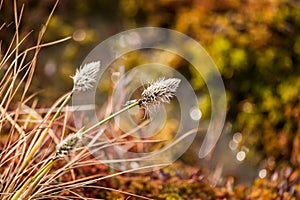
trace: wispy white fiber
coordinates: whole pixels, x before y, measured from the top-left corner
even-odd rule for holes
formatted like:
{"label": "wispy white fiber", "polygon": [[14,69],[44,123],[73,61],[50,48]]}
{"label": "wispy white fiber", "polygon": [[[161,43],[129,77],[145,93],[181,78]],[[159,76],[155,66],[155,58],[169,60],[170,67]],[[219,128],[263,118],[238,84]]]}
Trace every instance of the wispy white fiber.
{"label": "wispy white fiber", "polygon": [[156,81],[150,84],[149,85],[142,93],[141,98],[137,101],[139,101],[139,105],[147,110],[152,106],[159,105],[163,103],[169,103],[171,99],[172,98],[173,98],[181,80],[177,78],[171,78],[167,79],[163,78],[161,78]]}
{"label": "wispy white fiber", "polygon": [[96,81],[96,76],[100,68],[100,61],[95,61],[97,62],[92,62],[84,65],[77,69],[75,75],[72,77],[74,82],[73,91],[77,91],[81,92],[82,91],[84,92],[89,90],[93,88],[93,85]]}

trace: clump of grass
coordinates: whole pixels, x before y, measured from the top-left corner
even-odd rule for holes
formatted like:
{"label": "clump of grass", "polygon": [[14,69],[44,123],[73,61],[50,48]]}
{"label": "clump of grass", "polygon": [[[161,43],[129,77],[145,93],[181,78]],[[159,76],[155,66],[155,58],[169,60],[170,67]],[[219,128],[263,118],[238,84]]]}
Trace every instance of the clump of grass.
{"label": "clump of grass", "polygon": [[[72,151],[84,135],[87,134],[96,127],[100,126],[116,116],[138,105],[145,108],[149,109],[152,105],[156,105],[164,103],[169,103],[171,98],[175,95],[176,89],[179,87],[180,79],[171,78],[173,79],[159,79],[158,81],[154,82],[145,89],[140,99],[136,100],[131,104],[117,112],[113,114],[89,128],[83,131],[79,131],[76,133],[69,135],[57,145],[57,150],[55,156],[40,170],[37,173],[31,180],[32,183],[30,187],[27,189],[26,194],[33,192],[37,184],[40,180],[51,167],[55,161],[59,158],[63,158],[71,153]],[[22,194],[18,191],[25,191],[24,187],[29,187],[25,183],[15,194],[12,199],[16,199]],[[81,77],[77,77],[79,81]]]}
{"label": "clump of grass", "polygon": [[[56,112],[46,129],[41,133],[40,137],[37,141],[33,146],[24,160],[21,166],[22,171],[26,167],[36,152],[40,147],[53,123],[60,113],[71,97],[73,92],[80,92],[90,90],[95,82],[96,74],[99,70],[100,66],[100,62],[93,62],[83,66],[78,70],[73,78],[74,82],[74,86],[71,92],[67,93],[65,99]],[[45,174],[52,166],[57,159],[69,154],[69,152],[75,148],[75,146],[80,139],[81,134],[78,131],[78,133],[70,135],[57,146],[57,150],[56,154],[36,175],[32,177],[30,182],[32,182],[31,186],[27,189],[25,197],[27,197]],[[19,191],[24,191],[28,184],[24,184],[14,195],[11,199],[18,199],[21,194]]]}
{"label": "clump of grass", "polygon": [[[45,24],[42,28],[39,34],[35,46],[29,46],[24,45],[25,41],[30,39],[31,34],[30,33],[23,35],[20,30],[19,30],[24,9],[24,4],[19,10],[16,0],[11,2],[13,6],[14,16],[15,33],[12,38],[9,46],[4,49],[1,45],[0,60],[0,70],[1,74],[0,89],[1,102],[0,103],[0,137],[5,140],[0,155],[0,179],[3,184],[0,184],[0,199],[9,199],[14,191],[18,188],[20,184],[28,184],[28,181],[24,182],[24,177],[33,172],[38,165],[27,168],[28,164],[30,163],[30,159],[26,159],[26,157],[32,157],[39,148],[37,145],[36,151],[31,152],[27,149],[34,149],[34,144],[36,144],[41,131],[37,125],[31,132],[25,132],[26,125],[22,126],[18,122],[20,115],[21,108],[34,96],[29,96],[28,93],[31,82],[33,78],[39,52],[41,48],[53,45],[70,39],[70,37],[65,38],[52,42],[46,43],[42,43],[42,39],[54,10],[58,3],[58,0],[55,4]],[[39,124],[45,126],[50,113],[44,117],[44,123]],[[2,31],[6,25],[5,23],[1,25],[0,31]],[[13,112],[9,112],[10,108],[14,110]],[[0,10],[3,2],[1,1]],[[57,106],[55,102],[53,106]],[[31,160],[33,163],[35,160]]]}
{"label": "clump of grass", "polygon": [[[22,105],[26,105],[34,96],[26,97],[33,78],[38,54],[41,48],[56,44],[70,39],[70,37],[47,43],[42,43],[42,39],[52,15],[58,3],[56,2],[49,16],[38,37],[36,45],[22,50],[22,45],[25,40],[29,38],[30,34],[21,39],[19,28],[24,7],[18,12],[17,1],[14,1],[15,22],[16,32],[5,54],[1,48],[0,70],[4,72],[0,84],[0,93],[1,97],[0,110],[0,134],[1,138],[7,138],[3,146],[0,155],[0,199],[28,199],[52,197],[56,194],[58,190],[70,190],[73,188],[82,187],[100,180],[140,169],[130,170],[110,175],[103,177],[99,175],[93,176],[52,187],[53,183],[61,176],[77,167],[93,165],[97,164],[97,161],[82,161],[91,154],[84,148],[79,145],[83,137],[95,128],[100,126],[116,116],[136,106],[139,106],[147,110],[153,105],[158,105],[162,103],[169,103],[170,99],[174,96],[180,81],[179,79],[161,79],[149,85],[142,94],[140,99],[134,100],[124,108],[106,118],[89,128],[70,134],[57,144],[55,153],[51,147],[53,141],[58,140],[53,132],[53,125],[58,119],[63,110],[71,98],[74,92],[85,92],[93,88],[96,81],[96,76],[100,68],[100,61],[97,61],[85,64],[78,69],[73,77],[74,84],[73,88],[54,103],[45,116],[39,116],[39,121],[34,122],[28,117],[24,124],[34,123],[33,129],[26,130],[26,125],[22,126],[19,122],[20,113]],[[51,170],[57,161],[65,158],[68,162],[59,169]],[[69,159],[68,157],[75,150],[80,152],[73,158]],[[14,112],[8,110],[14,106],[15,102],[20,102]],[[29,63],[24,62],[29,58],[30,51],[33,53]],[[67,120],[67,115],[63,115],[64,119],[65,124]],[[22,93],[21,97],[17,97],[16,93]],[[159,165],[154,165],[143,168],[151,168]],[[8,134],[4,133],[3,130],[8,130]],[[129,194],[133,197],[139,195]],[[35,104],[30,109],[34,110]],[[7,128],[9,123],[9,131]],[[115,140],[117,144],[117,138]]]}
{"label": "clump of grass", "polygon": [[27,166],[33,156],[41,145],[47,135],[49,130],[61,112],[63,108],[68,102],[71,99],[73,92],[79,92],[86,91],[90,90],[95,82],[96,75],[99,70],[100,66],[100,61],[96,62],[93,62],[80,67],[80,68],[76,70],[76,74],[72,77],[74,81],[74,85],[72,91],[68,93],[63,97],[64,101],[63,101],[48,125],[43,131],[40,136],[39,138],[32,148],[22,164],[21,169],[22,170]]}

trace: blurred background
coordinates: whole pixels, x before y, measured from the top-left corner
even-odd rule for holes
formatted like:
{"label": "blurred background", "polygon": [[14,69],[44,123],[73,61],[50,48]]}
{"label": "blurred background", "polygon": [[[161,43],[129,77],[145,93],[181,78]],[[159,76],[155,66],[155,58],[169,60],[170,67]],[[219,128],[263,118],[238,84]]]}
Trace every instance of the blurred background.
{"label": "blurred background", "polygon": [[[38,59],[36,74],[30,89],[33,93],[38,91],[37,96],[41,105],[46,107],[50,105],[60,96],[72,88],[72,81],[70,77],[81,64],[86,55],[98,44],[109,37],[122,31],[138,27],[151,26],[169,28],[179,31],[193,38],[203,45],[218,67],[223,79],[226,88],[228,105],[227,122],[223,135],[212,157],[214,169],[222,159],[224,171],[230,174],[248,171],[250,176],[246,180],[252,179],[251,173],[262,177],[266,176],[265,169],[272,170],[281,165],[288,165],[296,168],[300,167],[300,103],[299,99],[300,87],[300,2],[296,0],[265,0],[261,1],[251,0],[159,0],[155,1],[137,0],[84,1],[78,0],[64,0],[59,3],[50,22],[43,41],[48,42],[69,36],[73,37],[66,42],[42,49]],[[46,0],[37,1],[31,0],[25,1],[21,0],[17,2],[20,9],[23,3],[25,7],[20,28],[21,35],[25,36],[28,32],[33,31],[25,42],[23,48],[35,44],[38,33],[56,1]],[[13,3],[9,1],[4,1],[1,12],[0,20],[1,24],[6,23],[2,28],[0,35],[3,51],[9,46],[9,42],[14,34]],[[175,57],[162,62],[175,68],[187,77],[198,95],[205,90],[205,86],[200,75],[187,63]],[[123,65],[128,69],[145,62],[142,57],[134,53],[113,66]],[[209,118],[210,106],[209,96],[199,95],[199,99],[203,118]],[[190,157],[191,153],[197,157],[198,145],[196,142],[189,153],[181,158],[188,164],[202,163],[195,157]],[[108,86],[103,85],[101,90],[109,92]]]}

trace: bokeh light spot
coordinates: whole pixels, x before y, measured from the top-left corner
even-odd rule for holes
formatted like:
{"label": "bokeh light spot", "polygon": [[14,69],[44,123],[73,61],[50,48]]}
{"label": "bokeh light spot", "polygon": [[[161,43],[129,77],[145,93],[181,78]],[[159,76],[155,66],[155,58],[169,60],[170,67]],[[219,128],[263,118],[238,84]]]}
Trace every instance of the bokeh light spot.
{"label": "bokeh light spot", "polygon": [[73,35],[73,39],[78,42],[79,42],[83,41],[86,37],[86,31],[82,29],[77,29],[79,30],[74,31]]}
{"label": "bokeh light spot", "polygon": [[237,149],[238,145],[234,140],[231,140],[229,143],[229,148],[233,151]]}
{"label": "bokeh light spot", "polygon": [[242,134],[238,132],[234,134],[233,137],[233,141],[236,143],[240,143],[242,140]]}
{"label": "bokeh light spot", "polygon": [[261,179],[265,178],[267,174],[267,170],[265,169],[261,169],[259,172],[259,176]]}
{"label": "bokeh light spot", "polygon": [[195,107],[191,109],[190,113],[190,117],[194,120],[195,120],[195,121],[200,119],[202,115],[201,111],[197,108],[196,109]]}
{"label": "bokeh light spot", "polygon": [[243,161],[245,159],[246,155],[247,154],[243,151],[239,151],[236,156],[236,159],[239,161]]}

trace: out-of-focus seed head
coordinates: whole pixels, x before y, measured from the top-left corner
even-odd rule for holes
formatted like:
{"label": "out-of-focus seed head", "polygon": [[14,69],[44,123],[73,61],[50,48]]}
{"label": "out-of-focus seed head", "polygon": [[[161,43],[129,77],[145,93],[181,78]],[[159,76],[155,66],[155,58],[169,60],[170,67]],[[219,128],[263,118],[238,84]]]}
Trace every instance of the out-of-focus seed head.
{"label": "out-of-focus seed head", "polygon": [[77,69],[75,74],[72,78],[74,82],[73,91],[77,91],[81,92],[82,91],[84,92],[89,90],[92,89],[93,85],[96,81],[96,76],[100,68],[100,61],[95,61],[97,62],[92,62],[84,65]]}
{"label": "out-of-focus seed head", "polygon": [[62,158],[70,154],[75,148],[78,143],[78,142],[82,140],[82,136],[80,132],[78,132],[76,133],[70,134],[56,146],[56,153],[55,158]]}

